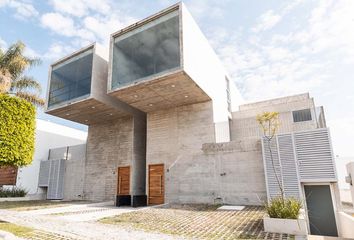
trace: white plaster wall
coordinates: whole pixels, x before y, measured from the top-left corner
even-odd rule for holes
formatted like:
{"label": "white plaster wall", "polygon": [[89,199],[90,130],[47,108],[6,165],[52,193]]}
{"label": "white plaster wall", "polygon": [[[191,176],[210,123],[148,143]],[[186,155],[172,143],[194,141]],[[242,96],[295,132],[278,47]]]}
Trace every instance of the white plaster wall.
{"label": "white plaster wall", "polygon": [[[182,34],[183,68],[186,73],[196,82],[198,86],[202,89],[212,98],[213,106],[213,115],[214,123],[227,122],[230,115],[227,108],[226,77],[230,80],[230,85],[234,84],[231,78],[227,74],[221,62],[203,34],[195,22],[193,18],[183,3],[182,4]],[[232,100],[237,101],[241,101],[242,98],[236,87],[230,87]],[[217,141],[219,142],[231,140],[230,138],[221,133],[220,136],[216,124],[215,132]],[[241,102],[234,102],[234,105],[239,105]]]}
{"label": "white plaster wall", "polygon": [[38,178],[40,163],[40,161],[45,160],[48,158],[49,149],[73,145],[82,144],[86,142],[87,133],[86,132],[67,127],[61,125],[38,119],[36,121],[35,146],[35,151],[33,161],[31,165],[25,167],[19,168],[17,178],[17,182],[16,186],[25,188],[28,192],[28,194],[34,194],[41,193],[41,189],[38,186]]}
{"label": "white plaster wall", "polygon": [[346,166],[347,168],[347,172],[348,174],[346,175],[350,175],[352,180],[352,185],[350,185],[348,184],[350,188],[351,196],[353,202],[354,200],[354,162],[350,162],[352,163],[348,163]]}
{"label": "white plaster wall", "polygon": [[338,213],[340,228],[340,236],[347,239],[354,239],[354,217],[344,212],[340,212]]}

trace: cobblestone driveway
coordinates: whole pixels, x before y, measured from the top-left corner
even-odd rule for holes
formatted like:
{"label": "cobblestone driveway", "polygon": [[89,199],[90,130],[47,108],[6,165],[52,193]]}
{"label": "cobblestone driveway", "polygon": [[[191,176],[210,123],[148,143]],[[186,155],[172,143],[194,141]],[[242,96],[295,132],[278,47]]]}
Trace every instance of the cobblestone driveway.
{"label": "cobblestone driveway", "polygon": [[150,208],[142,211],[126,213],[121,215],[101,220],[104,223],[117,224],[130,226],[147,231],[157,232],[170,234],[200,239],[288,239],[293,237],[286,235],[269,233],[263,232],[263,223],[262,219],[265,213],[263,208],[258,206],[250,206],[241,211],[218,211],[212,206],[207,207],[202,205],[176,205],[165,208]]}

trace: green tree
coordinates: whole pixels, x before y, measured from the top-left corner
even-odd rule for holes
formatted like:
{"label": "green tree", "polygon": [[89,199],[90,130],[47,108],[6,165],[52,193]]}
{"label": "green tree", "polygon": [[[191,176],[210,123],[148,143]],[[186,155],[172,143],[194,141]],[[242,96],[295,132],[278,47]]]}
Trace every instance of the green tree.
{"label": "green tree", "polygon": [[34,150],[35,128],[35,109],[34,105],[23,99],[5,94],[0,94],[0,166],[24,166],[29,164],[32,162]]}
{"label": "green tree", "polygon": [[273,155],[272,149],[271,144],[272,146],[272,141],[274,138],[276,134],[280,124],[279,123],[279,113],[277,112],[264,112],[264,113],[257,115],[256,119],[259,124],[260,125],[263,132],[263,136],[267,143],[266,146],[270,154],[271,162],[272,166],[281,195],[281,198],[283,202],[285,197],[283,185],[281,184],[280,179],[276,170]]}
{"label": "green tree", "polygon": [[44,100],[40,96],[41,90],[41,86],[36,80],[31,77],[24,75],[24,72],[31,67],[39,64],[40,60],[36,58],[31,58],[24,56],[25,44],[20,41],[9,47],[6,51],[0,50],[0,94],[9,94],[14,95],[27,101],[37,106],[44,106]]}

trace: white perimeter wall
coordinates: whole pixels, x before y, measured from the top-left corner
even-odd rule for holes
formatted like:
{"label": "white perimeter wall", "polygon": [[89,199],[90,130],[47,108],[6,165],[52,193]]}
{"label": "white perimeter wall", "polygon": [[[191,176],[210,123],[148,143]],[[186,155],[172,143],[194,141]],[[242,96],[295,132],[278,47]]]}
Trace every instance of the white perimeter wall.
{"label": "white perimeter wall", "polygon": [[34,157],[33,161],[31,165],[25,167],[19,168],[18,173],[16,186],[25,188],[28,192],[28,194],[34,194],[41,193],[41,189],[38,188],[38,177],[39,171],[40,161],[48,159],[49,149],[73,145],[82,144],[86,142],[87,134],[86,132],[67,127],[61,125],[38,119],[36,121],[36,129],[35,150]]}

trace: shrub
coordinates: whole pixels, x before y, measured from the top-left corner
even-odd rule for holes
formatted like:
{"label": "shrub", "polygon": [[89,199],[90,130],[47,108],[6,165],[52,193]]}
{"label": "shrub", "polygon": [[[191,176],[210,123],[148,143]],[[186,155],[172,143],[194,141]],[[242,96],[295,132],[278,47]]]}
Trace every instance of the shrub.
{"label": "shrub", "polygon": [[296,219],[299,217],[300,211],[302,205],[300,201],[297,199],[293,198],[283,199],[279,197],[280,198],[273,198],[270,202],[265,204],[265,207],[268,214],[271,218],[294,219]]}
{"label": "shrub", "polygon": [[29,164],[32,162],[34,150],[35,122],[35,107],[30,103],[22,99],[4,94],[0,94],[0,165],[5,166],[9,165],[18,166],[24,166]]}
{"label": "shrub", "polygon": [[25,189],[17,187],[7,188],[1,188],[0,186],[0,198],[15,197],[22,197],[26,196],[27,192]]}

